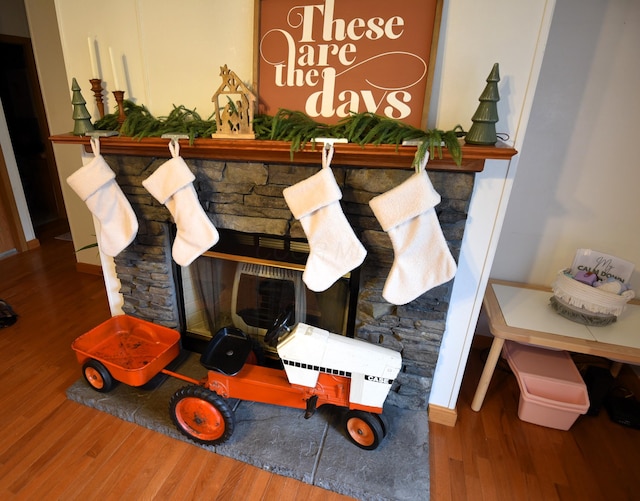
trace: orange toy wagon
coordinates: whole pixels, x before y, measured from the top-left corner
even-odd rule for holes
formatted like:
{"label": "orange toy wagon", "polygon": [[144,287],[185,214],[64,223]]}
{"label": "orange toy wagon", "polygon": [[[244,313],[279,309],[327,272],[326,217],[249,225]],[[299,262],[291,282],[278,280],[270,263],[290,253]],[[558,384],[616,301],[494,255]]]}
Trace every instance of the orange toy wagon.
{"label": "orange toy wagon", "polygon": [[177,331],[127,315],[121,315],[113,317],[79,337],[71,345],[82,368],[83,374],[88,383],[97,391],[106,392],[111,391],[117,380],[131,386],[141,386],[147,383],[180,354],[180,335]]}

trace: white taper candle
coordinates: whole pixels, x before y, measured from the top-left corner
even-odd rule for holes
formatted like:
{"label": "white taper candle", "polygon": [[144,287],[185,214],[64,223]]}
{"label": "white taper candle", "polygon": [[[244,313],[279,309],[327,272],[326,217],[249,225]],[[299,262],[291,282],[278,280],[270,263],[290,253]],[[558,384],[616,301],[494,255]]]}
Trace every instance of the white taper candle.
{"label": "white taper candle", "polygon": [[88,37],[89,53],[91,65],[92,74],[92,78],[100,78],[97,62],[95,50],[95,39],[92,37]]}
{"label": "white taper candle", "polygon": [[114,58],[113,51],[111,47],[109,47],[110,60],[111,62],[113,76],[114,82],[114,89],[112,90],[121,90],[118,78],[118,74],[116,70],[115,60]]}

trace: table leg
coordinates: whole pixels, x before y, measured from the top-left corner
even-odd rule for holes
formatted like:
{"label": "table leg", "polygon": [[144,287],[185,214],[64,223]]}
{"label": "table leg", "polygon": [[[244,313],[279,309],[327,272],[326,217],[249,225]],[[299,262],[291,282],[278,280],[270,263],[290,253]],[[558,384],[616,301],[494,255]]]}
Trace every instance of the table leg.
{"label": "table leg", "polygon": [[489,385],[504,344],[505,340],[501,338],[494,337],[488,356],[471,405],[472,410],[479,411],[482,406]]}

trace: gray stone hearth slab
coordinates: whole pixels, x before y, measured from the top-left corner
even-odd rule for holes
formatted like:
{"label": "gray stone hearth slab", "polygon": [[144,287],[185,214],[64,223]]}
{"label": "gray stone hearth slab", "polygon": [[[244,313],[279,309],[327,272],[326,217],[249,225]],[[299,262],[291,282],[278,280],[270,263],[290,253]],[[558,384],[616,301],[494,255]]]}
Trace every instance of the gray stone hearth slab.
{"label": "gray stone hearth slab", "polygon": [[[301,410],[249,402],[231,401],[236,420],[235,430],[229,441],[216,447],[200,446],[211,451],[289,477],[362,500],[371,501],[429,500],[429,471],[428,426],[426,413],[387,406],[384,414],[389,424],[388,436],[375,451],[365,451],[351,444],[342,431],[342,410],[326,406],[319,409],[313,417],[305,419]],[[188,383],[175,378],[169,378],[155,389],[138,389],[121,384],[108,394],[101,394],[90,388],[81,378],[66,391],[69,399],[186,442],[193,443],[177,431],[170,418],[168,410],[169,401],[174,392]],[[196,378],[202,377],[205,373],[194,354],[176,372]]]}
{"label": "gray stone hearth slab", "polygon": [[[329,428],[316,473],[316,485],[327,489],[336,491],[339,485],[340,492],[357,497],[363,490],[367,491],[367,499],[429,500],[429,454],[428,423],[425,411],[409,411],[388,405],[383,412],[389,424],[389,430],[385,439],[375,451],[367,451],[348,445],[334,413],[333,424]],[[375,486],[375,491],[369,491],[366,486]]]}

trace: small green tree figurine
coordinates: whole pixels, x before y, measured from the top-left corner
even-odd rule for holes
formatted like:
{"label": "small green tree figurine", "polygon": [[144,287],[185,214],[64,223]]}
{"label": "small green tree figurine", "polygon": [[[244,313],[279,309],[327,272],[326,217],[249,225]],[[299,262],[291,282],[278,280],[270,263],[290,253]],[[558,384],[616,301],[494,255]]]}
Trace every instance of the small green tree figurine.
{"label": "small green tree figurine", "polygon": [[73,113],[72,117],[75,122],[73,133],[75,135],[83,135],[94,130],[93,124],[91,122],[91,116],[86,107],[86,102],[81,94],[81,90],[75,78],[72,78],[72,97]]}
{"label": "small green tree figurine", "polygon": [[485,145],[494,145],[497,141],[495,124],[499,119],[497,109],[497,103],[500,98],[498,88],[498,83],[500,80],[498,63],[495,63],[486,81],[487,85],[479,98],[480,103],[472,118],[473,124],[465,137],[466,144]]}

